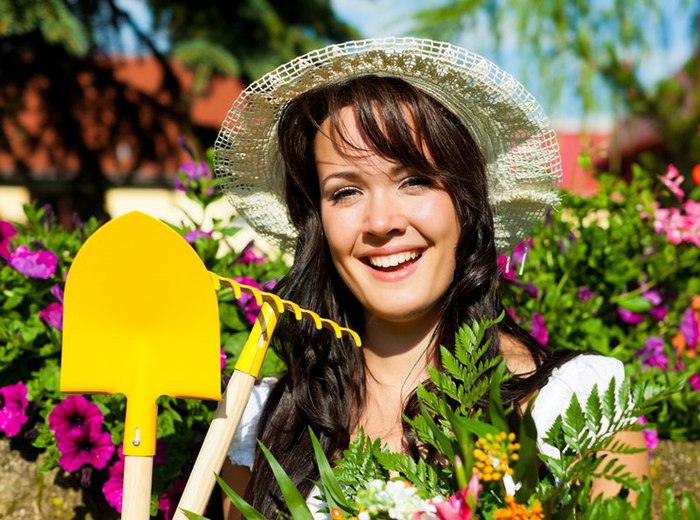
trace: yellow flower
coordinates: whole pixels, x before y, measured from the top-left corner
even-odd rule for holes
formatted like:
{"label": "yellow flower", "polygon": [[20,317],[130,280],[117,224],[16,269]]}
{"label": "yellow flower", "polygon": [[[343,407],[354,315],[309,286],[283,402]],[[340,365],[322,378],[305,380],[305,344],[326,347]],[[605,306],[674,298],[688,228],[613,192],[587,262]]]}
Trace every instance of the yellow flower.
{"label": "yellow flower", "polygon": [[518,460],[518,456],[517,452],[520,448],[520,444],[515,442],[515,434],[511,433],[501,432],[495,435],[489,433],[483,438],[478,439],[473,454],[477,461],[474,466],[480,480],[487,481],[499,481],[505,474],[512,475],[513,471],[509,463]]}
{"label": "yellow flower", "polygon": [[534,502],[530,508],[528,508],[524,505],[516,503],[514,497],[510,495],[506,495],[506,501],[507,507],[498,509],[494,511],[494,518],[497,520],[543,520],[542,505],[538,502]]}

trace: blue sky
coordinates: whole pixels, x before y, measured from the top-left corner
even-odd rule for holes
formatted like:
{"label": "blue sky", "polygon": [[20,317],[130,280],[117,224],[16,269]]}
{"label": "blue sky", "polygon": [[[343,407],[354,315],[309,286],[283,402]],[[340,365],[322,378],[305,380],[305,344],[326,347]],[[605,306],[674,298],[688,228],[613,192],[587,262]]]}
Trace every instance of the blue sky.
{"label": "blue sky", "polygon": [[[332,0],[333,8],[339,17],[355,26],[366,37],[410,35],[412,26],[411,16],[417,11],[442,4],[445,0]],[[692,26],[688,17],[680,14],[689,12],[687,0],[663,0],[662,12],[671,22],[671,30],[666,34],[649,34],[654,49],[642,63],[640,70],[643,78],[648,84],[674,73],[687,59],[692,51]],[[548,107],[542,86],[537,84],[534,78],[521,77],[522,58],[517,53],[517,44],[513,38],[504,38],[501,55],[495,55],[490,47],[491,41],[484,34],[465,35],[453,43],[464,46],[477,53],[484,55],[517,77],[542,101],[546,111],[555,119],[566,120],[566,124],[576,125],[576,121],[582,118],[580,103],[572,83],[563,90],[561,102]],[[588,122],[606,124],[613,114],[609,108],[602,107],[597,114],[587,115]],[[610,97],[602,84],[598,95],[604,99]]]}

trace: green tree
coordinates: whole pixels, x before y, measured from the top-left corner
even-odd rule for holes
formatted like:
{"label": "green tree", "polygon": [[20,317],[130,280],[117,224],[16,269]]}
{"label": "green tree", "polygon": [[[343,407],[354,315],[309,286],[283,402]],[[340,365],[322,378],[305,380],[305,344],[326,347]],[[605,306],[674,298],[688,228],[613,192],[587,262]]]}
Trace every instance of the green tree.
{"label": "green tree", "polygon": [[[652,0],[592,2],[577,0],[449,0],[438,7],[425,9],[416,15],[417,30],[425,35],[442,39],[455,39],[468,31],[476,32],[485,44],[497,51],[502,49],[506,37],[513,38],[522,57],[526,57],[530,73],[538,76],[554,98],[561,93],[564,82],[575,82],[585,112],[597,107],[596,80],[601,79],[611,87],[616,101],[629,114],[650,121],[663,139],[661,159],[686,169],[700,162],[700,36],[696,29],[700,18],[700,4],[684,0],[679,1],[679,9],[672,13],[662,8],[661,0]],[[676,74],[653,85],[647,85],[642,79],[644,61],[664,37],[679,26],[678,19],[696,28],[693,55]]]}
{"label": "green tree", "polygon": [[[335,18],[328,0],[304,0],[296,3],[279,0],[241,0],[229,2],[170,0],[150,0],[142,4],[153,19],[152,29],[144,30],[137,16],[116,0],[0,0],[0,101],[3,123],[0,127],[0,152],[9,153],[18,165],[15,172],[0,173],[1,184],[28,184],[40,200],[57,202],[58,198],[82,216],[104,216],[104,195],[111,181],[105,178],[102,158],[115,155],[115,145],[125,136],[133,142],[131,166],[119,183],[127,185],[134,183],[142,162],[164,156],[176,157],[177,149],[164,129],[168,121],[206,147],[213,141],[212,130],[194,126],[189,119],[189,107],[194,97],[206,92],[212,75],[237,76],[246,83],[286,59],[324,43],[357,36],[353,29]],[[125,32],[135,34],[139,53],[153,57],[160,69],[161,83],[153,94],[127,86],[115,73],[113,56],[125,53]],[[33,172],[28,158],[39,150],[48,148],[52,165],[51,172]],[[194,70],[193,90],[184,90],[173,65],[178,62]],[[28,110],[40,115],[40,121],[27,122]],[[156,183],[168,182],[162,171]],[[79,163],[77,174],[72,165]]]}

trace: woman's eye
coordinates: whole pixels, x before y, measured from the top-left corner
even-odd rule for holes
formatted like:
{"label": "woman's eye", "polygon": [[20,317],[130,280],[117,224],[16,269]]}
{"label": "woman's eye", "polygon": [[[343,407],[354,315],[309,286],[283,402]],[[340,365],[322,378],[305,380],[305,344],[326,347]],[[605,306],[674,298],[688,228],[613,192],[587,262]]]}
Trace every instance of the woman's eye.
{"label": "woman's eye", "polygon": [[351,186],[347,186],[334,191],[330,194],[330,198],[331,202],[339,202],[343,200],[347,199],[359,193],[359,189]]}
{"label": "woman's eye", "polygon": [[426,176],[422,175],[414,175],[403,179],[401,183],[402,187],[431,187],[435,185],[434,181],[430,178]]}

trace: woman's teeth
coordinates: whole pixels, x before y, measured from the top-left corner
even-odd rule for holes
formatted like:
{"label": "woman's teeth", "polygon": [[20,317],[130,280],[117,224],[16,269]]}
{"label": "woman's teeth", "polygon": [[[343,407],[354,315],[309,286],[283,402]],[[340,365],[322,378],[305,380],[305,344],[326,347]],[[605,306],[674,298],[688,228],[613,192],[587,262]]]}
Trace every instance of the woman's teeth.
{"label": "woman's teeth", "polygon": [[369,257],[370,266],[382,268],[394,267],[404,263],[415,259],[420,256],[420,253],[415,252],[410,252],[400,253],[392,255],[379,257]]}

